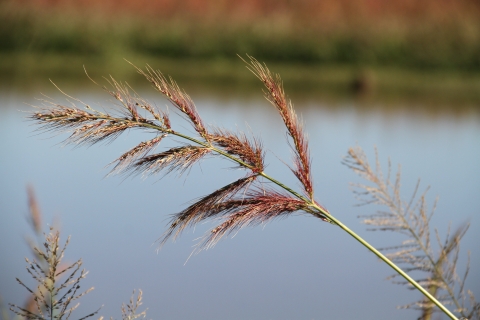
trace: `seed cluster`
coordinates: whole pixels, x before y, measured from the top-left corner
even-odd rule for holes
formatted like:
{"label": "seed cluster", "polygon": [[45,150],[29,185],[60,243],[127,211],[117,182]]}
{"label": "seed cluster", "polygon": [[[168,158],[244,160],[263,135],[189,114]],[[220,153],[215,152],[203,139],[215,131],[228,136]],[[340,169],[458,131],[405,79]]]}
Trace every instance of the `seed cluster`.
{"label": "seed cluster", "polygon": [[[291,103],[287,102],[280,77],[272,75],[266,67],[251,57],[248,66],[267,87],[266,97],[274,105],[284,121],[287,131],[293,142],[292,148],[295,154],[292,171],[302,184],[305,196],[300,195],[267,176],[264,172],[264,153],[262,143],[255,137],[250,138],[244,133],[239,133],[216,127],[207,127],[202,120],[191,97],[183,91],[174,80],[147,66],[146,71],[136,68],[159,92],[163,94],[194,128],[199,137],[192,137],[173,130],[168,114],[158,109],[137,95],[130,86],[118,82],[112,78],[108,79],[111,88],[103,87],[108,94],[115,99],[117,108],[111,113],[96,111],[86,104],[84,110],[75,106],[67,107],[44,100],[44,105],[39,112],[33,113],[31,117],[45,129],[73,130],[66,142],[76,144],[94,144],[101,141],[114,139],[129,129],[141,129],[156,133],[154,137],[140,143],[124,153],[113,162],[115,166],[110,173],[125,173],[147,175],[160,173],[165,174],[173,172],[184,173],[209,155],[226,157],[248,172],[246,176],[235,181],[205,196],[184,210],[173,215],[169,228],[159,241],[163,243],[172,236],[176,237],[186,228],[207,219],[220,219],[221,223],[207,234],[202,248],[212,246],[224,235],[229,234],[245,226],[265,223],[275,218],[299,211],[303,211],[321,218],[329,211],[315,211],[313,207],[322,208],[313,200],[313,185],[311,176],[308,143]],[[158,153],[153,153],[163,140],[169,136],[180,137],[188,140],[189,144],[171,148]],[[268,179],[292,194],[285,194],[259,183],[259,178]]]}

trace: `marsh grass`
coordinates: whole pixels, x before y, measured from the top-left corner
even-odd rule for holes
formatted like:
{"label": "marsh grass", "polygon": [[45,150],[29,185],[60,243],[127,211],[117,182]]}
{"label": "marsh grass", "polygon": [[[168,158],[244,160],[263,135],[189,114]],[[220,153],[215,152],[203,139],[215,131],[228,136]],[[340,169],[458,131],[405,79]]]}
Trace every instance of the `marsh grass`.
{"label": "marsh grass", "polygon": [[[37,240],[27,238],[27,242],[34,258],[32,260],[25,258],[27,265],[26,269],[28,273],[37,283],[36,288],[27,285],[21,279],[16,278],[17,282],[28,291],[29,297],[23,305],[9,303],[10,310],[21,319],[43,320],[70,319],[80,304],[78,300],[93,290],[93,286],[82,292],[80,283],[86,276],[88,272],[81,268],[83,263],[81,259],[71,264],[64,262],[64,255],[70,240],[69,236],[62,247],[60,240],[60,231],[51,226],[48,233],[42,233],[42,214],[32,186],[27,188],[28,194],[29,213],[28,220]],[[140,289],[137,294],[134,289],[129,303],[121,305],[122,320],[130,320],[146,318],[146,310],[139,311],[142,301],[142,293]],[[9,316],[0,297],[0,308],[3,320],[10,320]],[[93,317],[99,313],[101,308],[93,312],[77,319],[81,320]]]}
{"label": "marsh grass", "polygon": [[[16,278],[17,282],[29,292],[29,298],[24,306],[10,304],[10,310],[19,316],[26,319],[69,319],[72,314],[79,306],[78,300],[93,290],[93,287],[81,292],[80,283],[88,273],[82,266],[82,260],[80,259],[70,264],[63,262],[65,252],[70,240],[69,236],[62,247],[60,240],[60,231],[50,227],[49,232],[43,234],[43,241],[39,244],[29,238],[28,243],[34,257],[32,260],[25,258],[27,265],[26,269],[28,273],[36,282],[36,288],[26,285],[24,281]],[[31,186],[28,190],[28,199],[30,212],[29,221],[34,232],[39,240],[42,233],[42,217],[40,209]],[[84,319],[92,317],[98,313],[100,309],[78,319]]]}
{"label": "marsh grass", "polygon": [[[266,98],[278,112],[285,126],[287,141],[292,153],[292,164],[287,167],[299,181],[300,191],[296,191],[265,173],[265,154],[261,140],[257,137],[219,127],[207,126],[201,118],[191,97],[171,78],[148,66],[145,70],[135,67],[139,74],[143,75],[157,91],[167,98],[176,111],[189,123],[195,135],[187,134],[176,129],[178,125],[171,122],[168,112],[160,110],[137,94],[128,84],[119,82],[111,77],[106,79],[110,87],[102,87],[116,102],[115,108],[110,112],[96,110],[79,100],[67,95],[70,105],[61,105],[47,98],[42,100],[43,105],[37,108],[29,117],[39,125],[39,130],[50,131],[66,131],[71,133],[64,143],[78,145],[90,145],[102,142],[111,142],[124,132],[135,129],[149,133],[154,136],[140,143],[113,161],[111,173],[146,175],[175,173],[181,175],[209,156],[224,158],[243,170],[244,175],[231,183],[201,198],[182,211],[172,215],[169,226],[158,242],[163,246],[169,239],[178,237],[184,230],[206,220],[214,221],[218,224],[203,236],[197,244],[194,253],[212,247],[223,237],[235,233],[247,226],[262,225],[270,221],[296,213],[311,215],[340,228],[358,241],[391,267],[410,284],[423,293],[429,302],[423,304],[422,310],[430,310],[433,303],[452,319],[458,319],[434,295],[438,296],[432,285],[439,286],[436,281],[424,282],[431,292],[427,291],[393,262],[405,262],[396,256],[390,260],[345,225],[315,200],[308,140],[303,130],[302,122],[296,114],[291,101],[287,99],[280,76],[272,73],[265,65],[247,55],[246,66],[263,84]],[[167,138],[182,139],[184,143],[161,152],[155,153],[157,147]],[[451,252],[456,252],[454,244],[439,262],[444,263]],[[462,236],[455,236],[447,244],[460,240]],[[354,161],[360,161],[363,157],[352,155]],[[360,172],[354,162],[351,167]],[[457,308],[456,313],[465,310]],[[81,104],[84,108],[79,108],[76,104]],[[448,267],[441,272],[448,272]],[[374,194],[374,189],[368,189]],[[442,301],[447,301],[439,296]]]}
{"label": "marsh grass", "polygon": [[[452,233],[450,226],[446,235],[443,240],[437,229],[432,233],[431,219],[435,211],[437,200],[429,210],[426,200],[427,190],[420,192],[420,180],[417,184],[413,194],[407,202],[401,193],[401,172],[399,167],[397,173],[393,174],[390,162],[385,176],[376,152],[375,167],[371,166],[363,150],[359,146],[350,149],[344,163],[366,182],[353,184],[355,194],[359,201],[359,205],[373,204],[382,209],[373,214],[362,216],[362,222],[368,226],[370,231],[388,231],[402,234],[406,238],[401,244],[381,249],[392,262],[404,266],[406,271],[420,273],[416,281],[428,289],[428,291],[444,304],[453,306],[454,311],[466,319],[480,319],[480,303],[476,302],[473,292],[466,287],[466,281],[470,270],[469,265],[469,258],[464,272],[460,274],[457,266],[460,256],[460,244],[462,239],[469,227],[468,223],[460,226]],[[429,299],[421,299],[401,307],[417,309],[423,313],[420,319],[426,320],[431,319],[434,312],[438,311]],[[395,283],[403,285],[409,285],[409,283],[398,278],[398,273],[388,277]],[[435,242],[439,250],[434,250]]]}

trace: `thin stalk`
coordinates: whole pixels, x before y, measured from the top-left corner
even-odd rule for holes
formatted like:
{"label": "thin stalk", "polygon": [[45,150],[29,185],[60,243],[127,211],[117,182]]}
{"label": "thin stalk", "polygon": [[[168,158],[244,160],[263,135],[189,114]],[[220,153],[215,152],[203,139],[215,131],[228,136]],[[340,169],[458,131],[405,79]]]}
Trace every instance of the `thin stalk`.
{"label": "thin stalk", "polygon": [[[260,172],[259,175],[272,182],[306,203],[316,210],[311,212],[311,213],[329,222],[338,226],[350,235],[378,257],[393,269],[424,295],[432,302],[436,305],[447,315],[453,320],[458,320],[458,318],[452,313],[439,301],[399,267],[366,241],[323,208],[282,183],[263,172]],[[185,139],[205,147],[209,148],[213,151],[237,163],[246,168],[253,169],[252,166],[220,149],[217,148],[208,142],[204,142],[194,138],[175,131],[170,129],[165,128],[155,124],[146,122],[139,122],[125,119],[125,122],[135,123],[135,125],[160,131],[164,133],[171,134]],[[115,118],[105,115],[98,115],[97,113],[96,118],[111,120]]]}
{"label": "thin stalk", "polygon": [[[447,315],[453,320],[458,320],[458,318],[452,313],[440,302],[431,294],[426,290],[406,273],[390,260],[367,242],[353,231],[351,230],[337,219],[334,216],[330,215],[330,219],[337,225],[363,245],[398,273],[436,305]],[[321,208],[318,209],[321,210]]]}
{"label": "thin stalk", "polygon": [[[310,206],[315,208],[320,214],[316,215],[329,220],[327,221],[338,226],[350,235],[378,257],[403,277],[437,306],[447,315],[453,320],[458,320],[458,318],[452,313],[440,302],[412,278],[388,258],[340,221],[323,208],[314,203],[282,183],[261,171],[259,174],[300,199],[308,203]],[[247,168],[251,168],[251,166],[236,158],[212,146],[210,146],[212,150],[234,161]],[[188,136],[179,133],[173,132],[173,134],[204,146],[209,146],[207,144]]]}

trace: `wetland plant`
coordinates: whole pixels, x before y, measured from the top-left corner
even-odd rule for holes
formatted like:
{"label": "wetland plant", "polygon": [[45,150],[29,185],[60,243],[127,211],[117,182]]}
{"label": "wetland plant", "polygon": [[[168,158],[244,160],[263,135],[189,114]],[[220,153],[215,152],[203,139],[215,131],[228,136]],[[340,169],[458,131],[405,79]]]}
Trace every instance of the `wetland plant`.
{"label": "wetland plant", "polygon": [[[168,228],[159,240],[161,246],[170,238],[176,239],[185,229],[206,220],[220,221],[196,245],[195,252],[214,246],[222,237],[236,232],[243,227],[263,224],[276,218],[299,212],[312,215],[343,230],[395,270],[395,274],[424,295],[426,299],[411,306],[423,309],[426,320],[435,306],[453,320],[459,318],[444,305],[452,302],[455,306],[455,313],[467,318],[474,316],[479,317],[479,306],[470,292],[471,307],[468,311],[461,299],[454,299],[455,294],[464,297],[464,277],[456,294],[452,289],[452,283],[458,281],[455,270],[459,242],[466,229],[462,229],[447,238],[439,256],[434,258],[429,244],[428,219],[425,215],[423,197],[417,205],[405,207],[399,196],[399,175],[393,186],[394,195],[390,198],[388,187],[393,187],[388,177],[384,183],[381,171],[373,172],[360,149],[351,149],[346,164],[377,187],[360,186],[366,194],[372,196],[374,203],[387,206],[391,212],[371,217],[365,223],[383,228],[406,233],[410,239],[388,258],[347,227],[325,208],[315,200],[308,140],[290,101],[286,98],[280,76],[271,73],[267,66],[248,56],[247,67],[263,84],[266,98],[278,112],[286,127],[288,141],[292,150],[293,160],[289,168],[300,183],[301,191],[296,191],[265,172],[264,150],[259,138],[217,127],[205,125],[189,95],[182,90],[172,78],[168,78],[148,65],[145,70],[135,67],[152,85],[160,93],[165,96],[195,131],[195,136],[177,130],[177,126],[173,126],[168,113],[158,109],[140,96],[127,84],[120,83],[111,77],[107,80],[110,86],[102,88],[116,100],[116,107],[112,113],[97,110],[77,99],[66,95],[75,102],[68,106],[46,99],[29,117],[39,125],[41,130],[57,130],[71,132],[65,142],[77,145],[90,145],[104,141],[112,141],[125,131],[136,129],[154,133],[154,137],[139,144],[121,155],[113,163],[112,173],[121,173],[147,175],[160,173],[167,174],[173,172],[184,173],[207,156],[223,157],[245,171],[243,177],[203,197],[179,213],[174,214]],[[415,281],[395,263],[411,264],[407,271],[420,270],[431,274],[427,280]],[[185,143],[158,153],[153,151],[163,140],[171,137],[182,139]],[[447,295],[438,295],[446,289]],[[76,102],[84,106],[77,108]],[[420,258],[413,253],[420,252]]]}
{"label": "wetland plant", "polygon": [[[25,258],[27,265],[27,271],[37,284],[36,288],[27,285],[17,277],[16,281],[30,293],[26,303],[20,306],[10,303],[10,310],[22,319],[43,320],[54,320],[69,319],[80,304],[78,300],[93,290],[93,286],[82,292],[80,283],[88,273],[85,269],[81,269],[82,263],[81,259],[71,264],[63,262],[65,252],[70,240],[69,236],[62,248],[60,244],[60,232],[58,228],[50,227],[48,233],[42,233],[42,215],[32,187],[28,187],[28,198],[30,214],[29,221],[36,237],[37,241],[27,238],[27,242],[34,257],[32,260]],[[141,312],[137,310],[142,304],[142,291],[139,290],[136,298],[134,289],[129,303],[121,305],[122,320],[131,320],[145,318],[146,310]],[[95,311],[77,319],[81,320],[90,318],[99,313],[100,308]],[[7,313],[3,312],[2,320],[9,320]],[[99,320],[104,319],[100,316]]]}

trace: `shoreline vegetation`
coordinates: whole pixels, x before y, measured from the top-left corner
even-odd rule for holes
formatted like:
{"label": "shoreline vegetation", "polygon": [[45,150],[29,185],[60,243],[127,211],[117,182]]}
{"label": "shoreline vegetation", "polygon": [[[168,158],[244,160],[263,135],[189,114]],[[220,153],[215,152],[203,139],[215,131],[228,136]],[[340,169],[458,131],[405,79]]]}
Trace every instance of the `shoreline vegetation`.
{"label": "shoreline vegetation", "polygon": [[[344,65],[323,65],[296,63],[269,63],[282,73],[285,85],[297,101],[319,98],[325,101],[335,102],[354,100],[366,107],[372,103],[378,103],[395,107],[412,103],[418,106],[437,108],[444,110],[460,107],[464,109],[477,109],[480,105],[480,74],[455,70],[437,70],[426,72],[395,67],[359,67]],[[133,54],[106,59],[92,56],[27,53],[13,55],[0,53],[0,86],[18,91],[45,90],[45,79],[51,79],[54,83],[62,81],[64,86],[75,88],[82,84],[91,85],[90,79],[82,72],[84,66],[89,74],[96,77],[111,75],[124,79],[138,87],[142,87],[141,79],[125,60],[131,61],[137,64],[149,64],[162,70],[165,74],[174,76],[187,87],[192,86],[190,91],[196,94],[210,94],[230,96],[232,92],[242,92],[243,96],[256,93],[255,82],[245,76],[244,68],[238,68],[238,60],[216,59],[181,59],[144,56]],[[51,86],[50,90],[55,91],[55,87]]]}
{"label": "shoreline vegetation", "polygon": [[345,0],[299,1],[294,4],[288,1],[248,0],[239,3],[219,0],[213,1],[200,0],[178,3],[172,0],[150,1],[107,0],[100,3],[89,0],[70,2],[50,0],[7,0],[0,3],[0,17],[4,23],[0,27],[0,83],[22,87],[34,85],[41,79],[78,78],[82,66],[99,75],[107,75],[113,71],[113,76],[140,81],[123,59],[139,64],[148,62],[185,83],[189,81],[217,87],[223,84],[254,87],[254,81],[244,76],[243,68],[239,68],[236,55],[250,54],[266,62],[281,72],[286,85],[294,91],[311,92],[320,91],[338,97],[353,94],[374,94],[388,100],[403,99],[431,100],[436,104],[464,104],[478,106],[480,101],[480,3],[468,0],[450,1],[445,0],[397,1],[362,0],[354,1]]}

